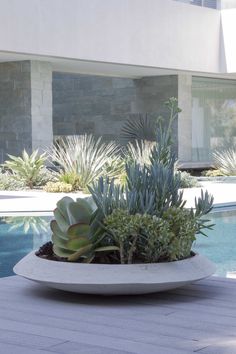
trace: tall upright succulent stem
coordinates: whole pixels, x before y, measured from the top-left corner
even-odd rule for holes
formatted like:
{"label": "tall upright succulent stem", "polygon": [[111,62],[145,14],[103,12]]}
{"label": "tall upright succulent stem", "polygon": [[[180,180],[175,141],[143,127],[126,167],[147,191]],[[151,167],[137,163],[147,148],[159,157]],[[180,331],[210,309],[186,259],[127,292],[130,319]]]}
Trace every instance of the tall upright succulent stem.
{"label": "tall upright succulent stem", "polygon": [[124,249],[124,244],[122,240],[120,242],[120,260],[121,264],[125,264]]}
{"label": "tall upright succulent stem", "polygon": [[126,263],[131,264],[132,264],[133,258],[134,253],[136,249],[137,240],[138,238],[138,234],[134,234],[136,235],[133,235],[133,240],[132,244],[128,253],[128,262]]}

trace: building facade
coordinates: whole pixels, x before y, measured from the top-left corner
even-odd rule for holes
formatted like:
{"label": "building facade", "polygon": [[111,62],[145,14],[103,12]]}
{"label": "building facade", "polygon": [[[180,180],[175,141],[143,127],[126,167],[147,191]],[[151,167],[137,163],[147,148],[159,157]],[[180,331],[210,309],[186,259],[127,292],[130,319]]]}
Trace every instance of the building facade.
{"label": "building facade", "polygon": [[0,26],[2,26],[0,33],[0,160],[4,161],[7,153],[19,155],[24,147],[29,151],[36,148],[43,149],[59,136],[89,133],[103,136],[107,140],[114,139],[118,140],[122,126],[129,117],[134,119],[139,113],[154,117],[164,113],[163,104],[169,97],[177,97],[182,111],[179,115],[174,134],[179,159],[185,167],[202,167],[211,165],[211,153],[217,148],[232,146],[236,141],[236,45],[234,38],[236,27],[236,0],[146,0],[135,0],[135,7],[133,0],[69,0],[20,0],[0,0]]}

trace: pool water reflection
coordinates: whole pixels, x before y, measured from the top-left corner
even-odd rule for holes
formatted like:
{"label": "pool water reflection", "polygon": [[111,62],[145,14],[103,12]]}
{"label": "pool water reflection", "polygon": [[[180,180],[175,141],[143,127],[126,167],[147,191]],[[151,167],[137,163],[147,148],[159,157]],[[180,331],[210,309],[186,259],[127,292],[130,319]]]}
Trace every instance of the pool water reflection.
{"label": "pool water reflection", "polygon": [[35,249],[38,249],[41,245],[49,240],[51,236],[49,223],[53,216],[13,216],[11,217],[1,217],[0,220],[0,277],[10,276],[14,274],[12,270],[14,265],[22,258],[28,253]]}

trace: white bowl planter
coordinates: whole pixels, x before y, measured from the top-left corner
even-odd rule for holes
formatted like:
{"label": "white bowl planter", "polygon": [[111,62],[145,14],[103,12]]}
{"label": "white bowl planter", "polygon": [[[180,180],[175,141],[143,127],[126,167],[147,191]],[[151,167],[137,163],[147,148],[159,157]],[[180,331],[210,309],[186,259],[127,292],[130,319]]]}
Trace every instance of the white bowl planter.
{"label": "white bowl planter", "polygon": [[190,258],[179,261],[164,263],[142,264],[121,265],[97,264],[84,264],[78,263],[60,262],[43,259],[35,255],[32,251],[18,263],[14,268],[15,273],[26,278],[42,284],[48,287],[79,293],[106,295],[114,295],[143,294],[163,291],[183,286],[187,284],[207,277],[211,275],[215,272],[215,265],[203,256],[197,254]]}

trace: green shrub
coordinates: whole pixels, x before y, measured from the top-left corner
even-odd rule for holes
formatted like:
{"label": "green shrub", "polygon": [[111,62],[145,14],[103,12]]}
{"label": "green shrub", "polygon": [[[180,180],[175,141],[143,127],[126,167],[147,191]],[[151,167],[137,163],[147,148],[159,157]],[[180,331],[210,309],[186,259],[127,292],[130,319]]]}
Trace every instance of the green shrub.
{"label": "green shrub", "polygon": [[54,193],[61,192],[68,193],[73,191],[73,186],[70,184],[62,182],[49,182],[43,187],[44,191]]}
{"label": "green shrub", "polygon": [[31,189],[38,184],[40,179],[42,178],[44,166],[46,159],[46,153],[40,154],[39,155],[38,150],[34,151],[30,156],[24,149],[21,157],[17,157],[12,155],[8,155],[10,159],[4,162],[3,166],[11,171],[15,180],[20,181],[27,187]]}
{"label": "green shrub", "polygon": [[58,181],[58,177],[56,172],[49,169],[45,167],[43,167],[39,172],[37,177],[35,180],[35,187],[41,187],[46,185],[46,183],[50,182],[54,182]]}
{"label": "green shrub", "polygon": [[188,172],[184,171],[179,171],[180,175],[180,181],[181,179],[180,186],[182,188],[187,188],[198,187],[199,185],[197,179],[189,174]]}
{"label": "green shrub", "polygon": [[24,187],[24,183],[20,181],[15,179],[11,173],[7,171],[4,172],[1,168],[0,170],[0,190],[23,190],[25,186]]}
{"label": "green shrub", "polygon": [[217,169],[213,169],[205,171],[202,172],[202,176],[211,177],[218,177],[225,176],[225,175],[221,170]]}
{"label": "green shrub", "polygon": [[104,219],[104,223],[109,232],[114,243],[119,249],[121,264],[132,263],[134,259],[140,262],[149,263],[165,261],[172,261],[190,256],[192,243],[195,239],[195,234],[198,230],[198,224],[196,218],[192,212],[184,209],[170,208],[163,214],[162,218],[145,214],[144,215],[138,214],[133,215],[129,214],[127,210],[116,209]]}
{"label": "green shrub", "polygon": [[79,190],[80,188],[79,178],[77,174],[73,172],[61,172],[57,174],[59,175],[58,176],[59,182],[66,184],[70,184],[72,186],[72,190]]}

